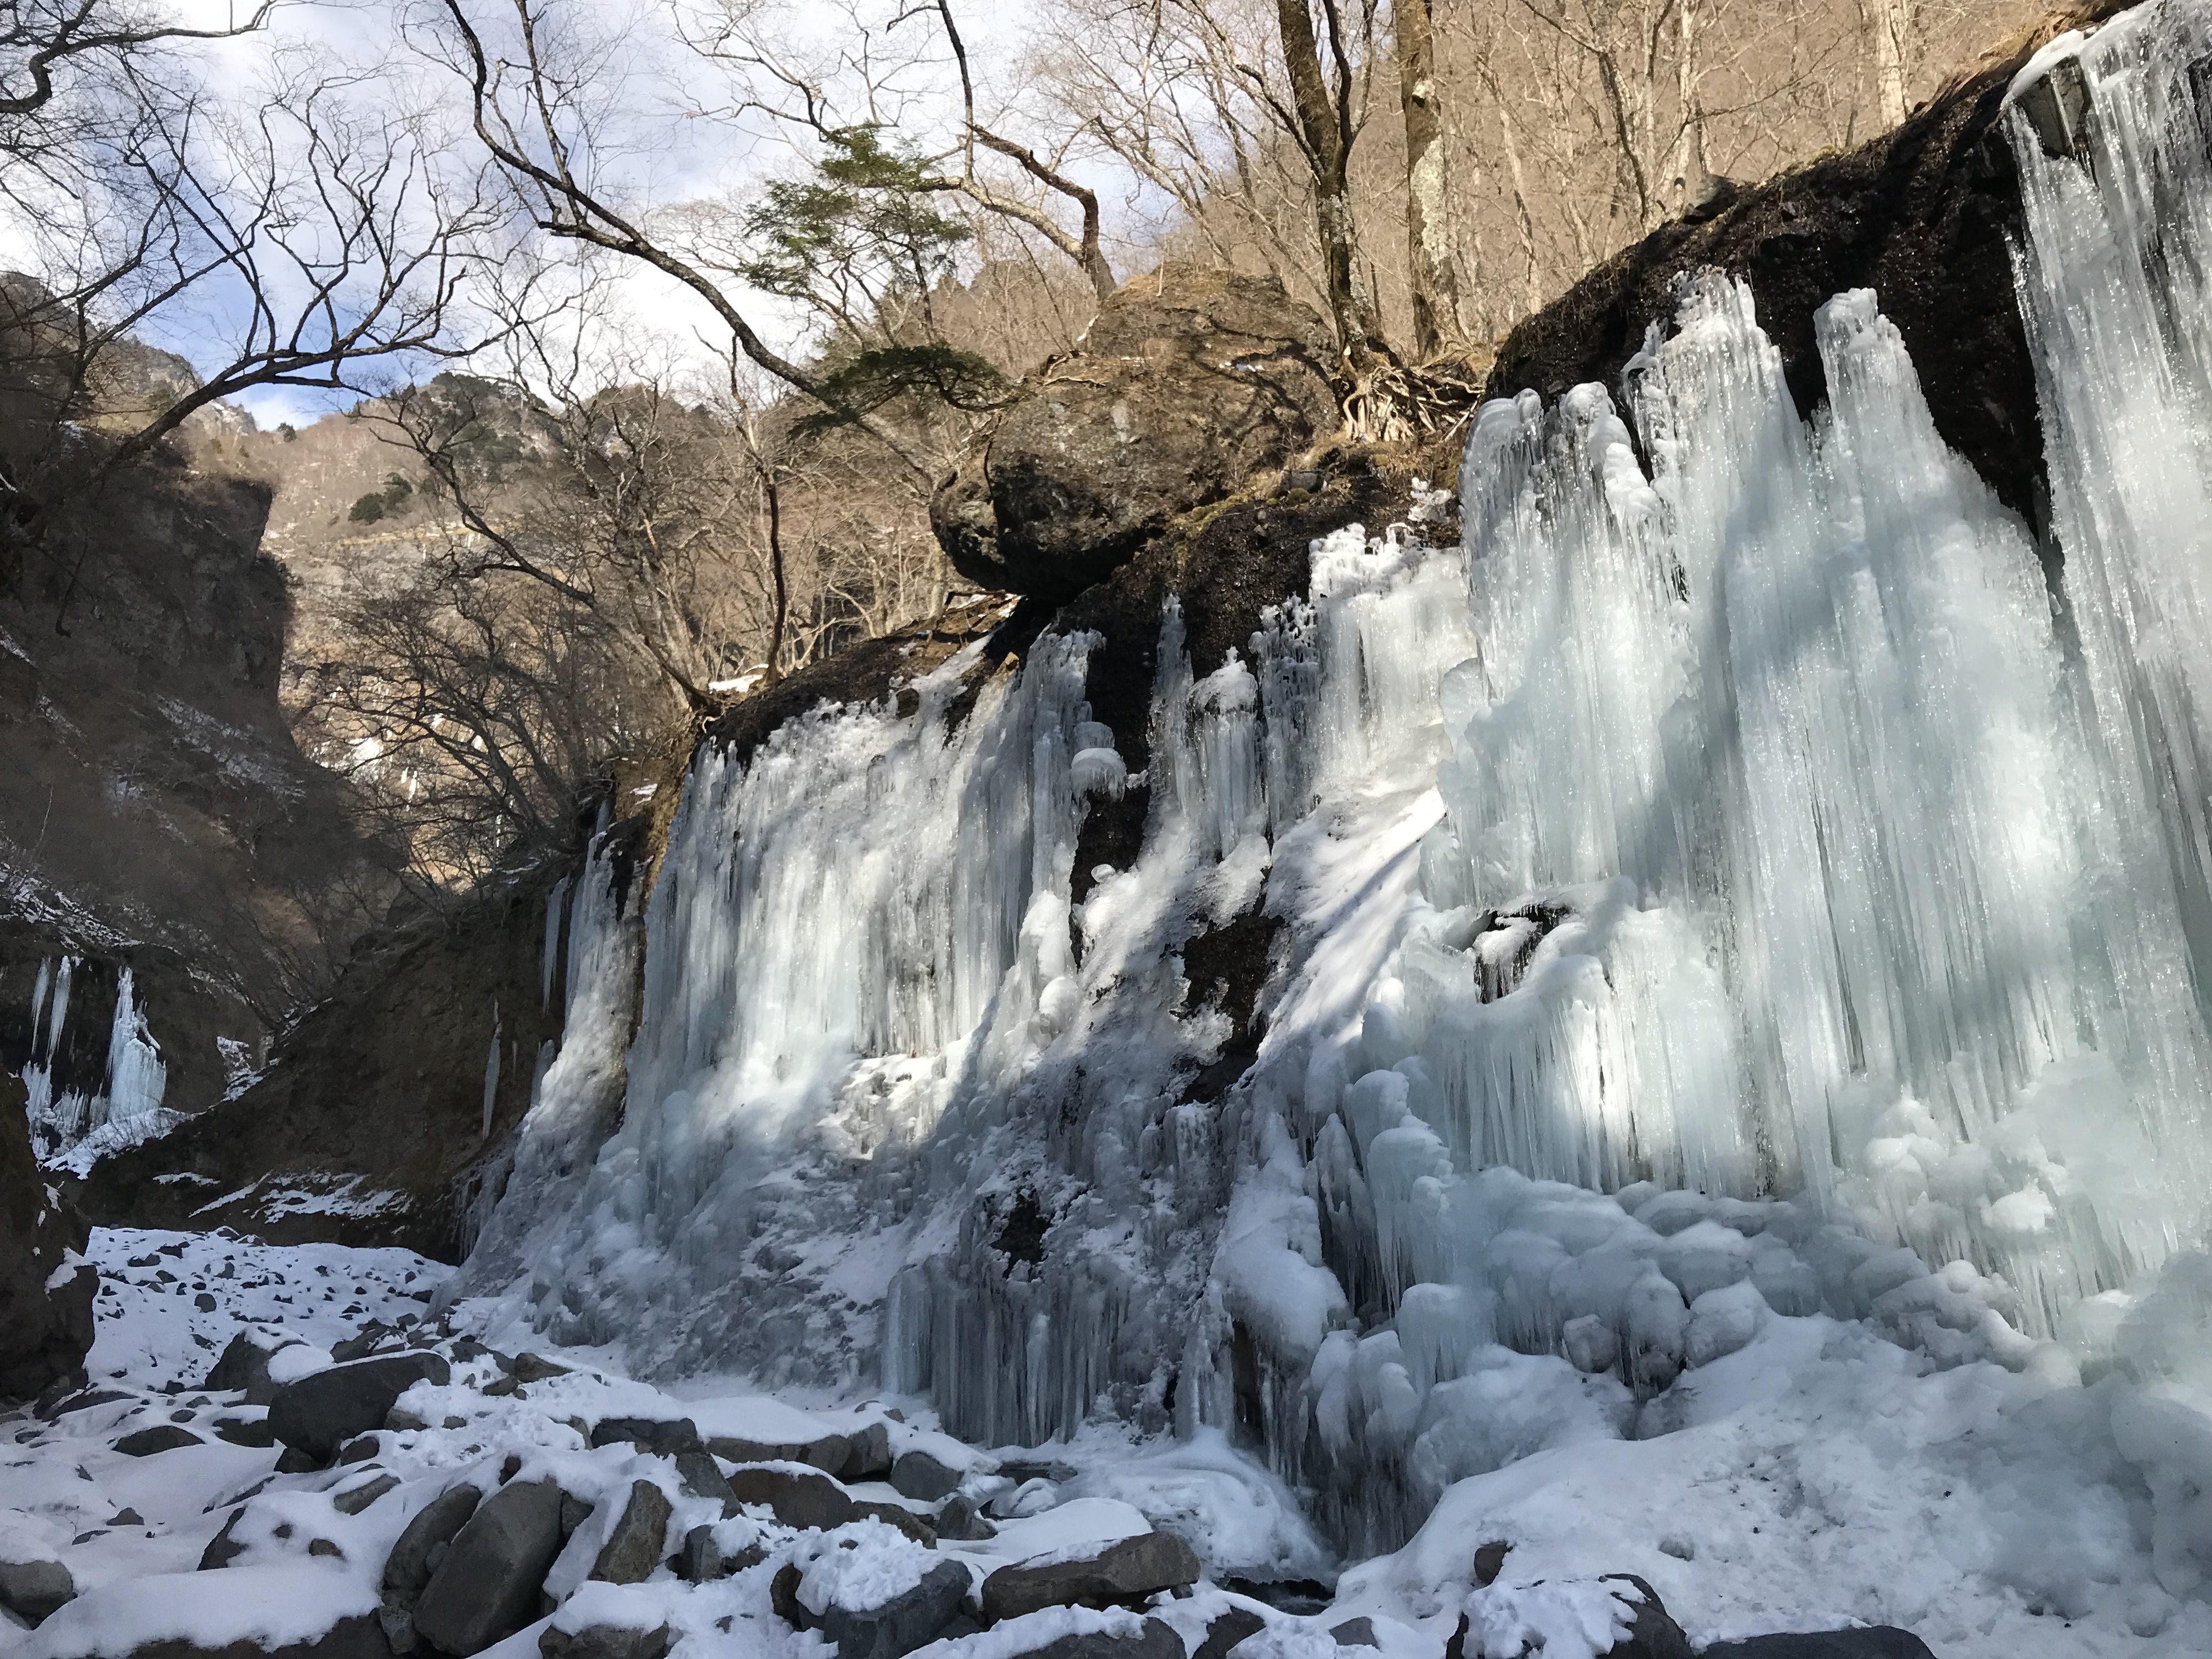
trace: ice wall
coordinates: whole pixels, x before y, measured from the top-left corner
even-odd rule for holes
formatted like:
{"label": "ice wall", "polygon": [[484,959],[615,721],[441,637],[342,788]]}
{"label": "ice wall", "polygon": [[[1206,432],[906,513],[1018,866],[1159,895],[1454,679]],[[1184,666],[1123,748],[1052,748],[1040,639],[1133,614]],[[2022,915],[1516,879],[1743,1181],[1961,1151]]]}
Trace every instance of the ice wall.
{"label": "ice wall", "polygon": [[[928,1391],[950,1428],[983,1441],[1036,1443],[1099,1414],[1248,1434],[1352,1547],[1395,1543],[1449,1481],[1582,1437],[1664,1433],[1680,1416],[1677,1378],[1737,1351],[1773,1317],[1858,1318],[1942,1364],[1987,1359],[2068,1380],[2200,1218],[2212,855],[2195,702],[2212,662],[2203,576],[2212,383],[2204,322],[2203,8],[2168,8],[2048,53],[2082,89],[2077,144],[2008,117],[2028,207],[2019,273],[2041,375],[2063,584],[2055,605],[2032,534],[1942,443],[1877,295],[1837,295],[1815,319],[1829,402],[1802,420],[1746,289],[1693,273],[1619,386],[1492,403],[1474,420],[1459,483],[1460,544],[1431,545],[1441,500],[1419,489],[1406,525],[1348,527],[1313,544],[1310,580],[1220,661],[1192,661],[1178,605],[1164,608],[1142,770],[1084,702],[1092,636],[1043,635],[1017,666],[963,653],[875,707],[819,707],[744,756],[710,746],[696,757],[645,918],[634,1040],[617,949],[591,870],[569,901],[569,1019],[473,1266],[564,1340],[622,1342],[648,1366],[748,1370],[766,1382]],[[1141,792],[1138,855],[1073,876],[1086,811]],[[1209,963],[1230,951],[1261,985],[1248,1024]]]}

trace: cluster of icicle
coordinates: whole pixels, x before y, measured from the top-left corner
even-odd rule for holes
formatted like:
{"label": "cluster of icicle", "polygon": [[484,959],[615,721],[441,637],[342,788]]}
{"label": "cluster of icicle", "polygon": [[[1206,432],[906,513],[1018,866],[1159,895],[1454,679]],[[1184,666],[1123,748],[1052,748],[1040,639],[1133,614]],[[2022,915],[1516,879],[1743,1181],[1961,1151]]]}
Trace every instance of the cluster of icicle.
{"label": "cluster of icicle", "polygon": [[[1447,1483],[1574,1435],[1662,1431],[1675,1376],[1741,1347],[1774,1315],[1867,1318],[1944,1363],[1978,1357],[2070,1376],[2196,1224],[2208,1166],[2204,990],[2212,962],[2212,779],[2197,709],[2212,707],[2212,170],[2192,67],[2209,58],[2203,5],[2166,3],[2045,54],[2087,89],[2079,149],[2049,155],[2024,115],[2007,116],[2027,204],[2018,284],[2040,372],[2055,561],[1936,432],[1907,354],[1870,292],[1836,295],[1816,318],[1829,403],[1802,422],[1743,288],[1695,275],[1619,387],[1493,403],[1479,414],[1461,475],[1462,546],[1353,527],[1315,544],[1311,586],[1220,664],[1191,663],[1175,606],[1164,616],[1146,766],[1133,772],[1083,700],[1090,635],[1045,635],[1018,671],[988,675],[968,653],[914,683],[911,707],[821,708],[742,758],[710,748],[696,760],[649,904],[635,1043],[622,994],[591,1003],[601,1035],[547,1068],[477,1269],[568,1340],[624,1340],[647,1362],[932,1392],[949,1427],[984,1440],[1036,1442],[1107,1409],[1152,1425],[1241,1424],[1352,1546],[1395,1542]],[[1191,1092],[1231,1034],[1217,998],[1183,972],[1189,941],[1256,912],[1276,927],[1258,1058],[1219,1099]],[[1143,849],[1127,869],[1073,870],[1086,811],[1144,789]],[[633,977],[621,948],[591,946],[611,986]]]}
{"label": "cluster of icicle", "polygon": [[34,1152],[48,1161],[76,1156],[78,1162],[169,1126],[176,1115],[161,1111],[167,1070],[136,998],[132,970],[126,965],[120,971],[108,1036],[102,1086],[94,1093],[65,1087],[56,1093],[54,1073],[67,1018],[77,958],[64,954],[56,961],[41,961],[34,978],[29,1026],[33,1035],[33,1049],[21,1072]]}

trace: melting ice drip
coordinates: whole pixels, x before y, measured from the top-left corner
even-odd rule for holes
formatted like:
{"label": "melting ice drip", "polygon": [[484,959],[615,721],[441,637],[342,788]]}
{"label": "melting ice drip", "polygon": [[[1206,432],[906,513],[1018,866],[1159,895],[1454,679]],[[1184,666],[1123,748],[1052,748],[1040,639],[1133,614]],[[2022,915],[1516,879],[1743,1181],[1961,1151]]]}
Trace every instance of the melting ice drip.
{"label": "melting ice drip", "polygon": [[34,980],[30,1024],[34,1035],[33,1050],[22,1073],[33,1146],[42,1158],[59,1157],[99,1134],[104,1143],[126,1144],[164,1120],[155,1118],[166,1088],[167,1068],[136,999],[132,970],[127,965],[120,972],[106,1054],[103,1088],[95,1095],[68,1088],[55,1095],[53,1071],[68,1012],[78,958],[64,956],[53,963],[42,962]]}

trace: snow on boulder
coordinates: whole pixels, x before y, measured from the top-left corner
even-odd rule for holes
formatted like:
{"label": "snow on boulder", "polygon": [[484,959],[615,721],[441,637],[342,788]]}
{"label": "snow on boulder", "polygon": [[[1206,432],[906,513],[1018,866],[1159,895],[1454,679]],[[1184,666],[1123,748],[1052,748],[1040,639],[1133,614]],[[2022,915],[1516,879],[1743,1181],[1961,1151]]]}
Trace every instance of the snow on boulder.
{"label": "snow on boulder", "polygon": [[20,1510],[0,1511],[0,1607],[35,1626],[73,1598],[76,1592],[73,1576],[58,1557],[70,1542],[70,1534],[51,1522]]}
{"label": "snow on boulder", "polygon": [[1446,1659],[1692,1659],[1691,1645],[1646,1581],[1632,1575],[1609,1575],[1593,1581],[1555,1581],[1522,1584],[1494,1583],[1474,1590],[1465,1601],[1458,1627],[1446,1645]]}
{"label": "snow on boulder", "polygon": [[10,1655],[10,1659],[381,1659],[391,1651],[375,1617],[374,1595],[361,1577],[337,1562],[301,1561],[239,1567],[222,1573],[178,1573],[118,1580],[82,1595],[50,1617]]}
{"label": "snow on boulder", "polygon": [[1183,1640],[1164,1621],[1122,1608],[1097,1609],[1077,1607],[1053,1607],[1000,1622],[979,1633],[937,1642],[917,1650],[915,1659],[1184,1659]]}
{"label": "snow on boulder", "polygon": [[984,1580],[981,1600],[985,1619],[994,1623],[1055,1605],[1112,1606],[1142,1601],[1160,1591],[1178,1589],[1198,1581],[1200,1565],[1188,1544],[1170,1533],[1149,1531],[1103,1546],[1076,1546],[997,1569]]}
{"label": "snow on boulder", "polygon": [[349,1439],[381,1427],[400,1395],[416,1382],[427,1380],[441,1387],[451,1380],[447,1359],[434,1352],[420,1352],[374,1358],[312,1372],[280,1386],[270,1404],[269,1422],[276,1440],[320,1462],[327,1462]]}
{"label": "snow on boulder", "polygon": [[777,1610],[799,1629],[818,1631],[836,1644],[841,1659],[897,1659],[937,1638],[957,1616],[970,1587],[970,1572],[963,1562],[939,1557],[878,1520],[861,1519],[801,1547],[777,1575],[771,1594]]}

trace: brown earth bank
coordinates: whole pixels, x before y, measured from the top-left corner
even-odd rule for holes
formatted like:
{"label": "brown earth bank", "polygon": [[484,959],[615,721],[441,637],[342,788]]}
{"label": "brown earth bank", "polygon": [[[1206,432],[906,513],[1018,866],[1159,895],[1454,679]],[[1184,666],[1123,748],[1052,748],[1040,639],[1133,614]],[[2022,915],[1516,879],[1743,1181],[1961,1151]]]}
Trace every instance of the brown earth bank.
{"label": "brown earth bank", "polygon": [[[983,641],[970,684],[1013,670],[1044,629],[1095,631],[1088,698],[1133,772],[1145,763],[1163,607],[1178,602],[1198,673],[1248,647],[1267,608],[1306,590],[1311,541],[1353,521],[1375,532],[1410,516],[1415,478],[1450,482],[1464,427],[1401,446],[1321,442],[1297,376],[1260,395],[1241,382],[1237,408],[1273,411],[1238,425],[1232,463],[1191,410],[1240,358],[1224,341],[1310,342],[1320,321],[1267,285],[1223,276],[1203,289],[1225,313],[1219,329],[1190,309],[1200,284],[1170,283],[1182,309],[1163,318],[1159,281],[1139,278],[1105,306],[1091,334],[1109,349],[1063,356],[1034,376],[940,490],[936,517],[947,551],[962,568],[1028,590],[963,599],[938,623],[864,643],[739,702],[700,734],[748,755],[787,720],[822,702],[878,702],[965,644]],[[549,870],[495,887],[447,920],[422,920],[356,954],[330,997],[282,1038],[265,1078],[181,1132],[100,1165],[83,1194],[94,1219],[230,1224],[273,1238],[402,1243],[449,1256],[466,1243],[471,1204],[496,1184],[500,1145],[526,1106],[536,1045],[555,1032],[538,980]],[[2006,82],[2031,50],[2060,29],[2116,9],[2103,2],[2023,37],[1874,143],[1716,200],[1613,259],[1504,340],[1487,386],[1493,395],[1617,380],[1650,325],[1670,320],[1680,274],[1713,265],[1747,280],[1803,408],[1822,395],[1811,316],[1836,291],[1872,284],[1914,352],[1941,429],[2015,509],[2036,521],[2044,494],[2034,392],[2004,244],[2018,210],[2008,153],[1994,124]],[[1183,943],[1186,969],[1199,991],[1218,985],[1238,1028],[1218,1075],[1190,1082],[1218,1093],[1250,1057],[1273,939],[1265,921],[1250,915]],[[1079,900],[1092,866],[1131,860],[1149,807],[1142,788],[1091,811],[1075,859]],[[686,768],[681,753],[668,757],[637,836],[631,903],[642,903]],[[1035,535],[1037,505],[1082,496],[1097,507],[1078,544]],[[277,1202],[278,1188],[391,1194],[379,1208]],[[488,1133],[483,1127],[484,1073],[495,1001],[506,1052]],[[1101,495],[1101,480],[1139,481],[1158,497]],[[1287,348],[1263,354],[1273,374],[1299,356]],[[1028,538],[1009,559],[1005,540],[1018,526]],[[992,467],[1018,447],[1020,467]]]}

